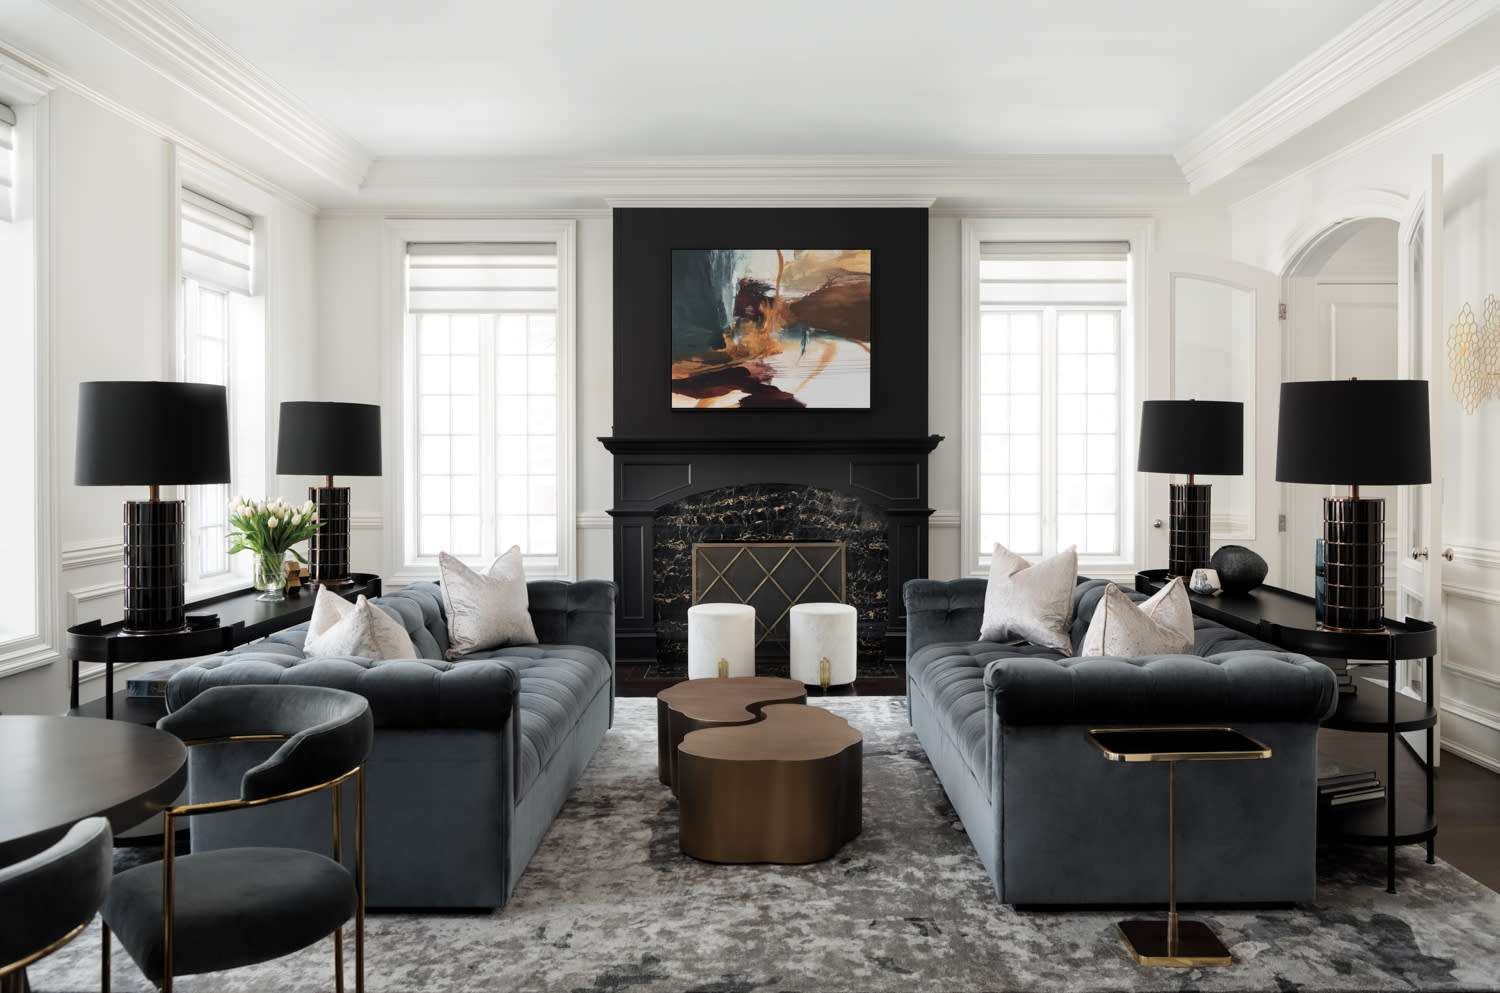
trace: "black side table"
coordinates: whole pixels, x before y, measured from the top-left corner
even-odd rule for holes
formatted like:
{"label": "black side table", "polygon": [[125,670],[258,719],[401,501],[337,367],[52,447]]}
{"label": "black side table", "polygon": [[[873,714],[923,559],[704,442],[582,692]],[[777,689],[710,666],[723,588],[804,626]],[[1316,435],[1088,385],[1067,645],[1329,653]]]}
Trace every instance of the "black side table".
{"label": "black side table", "polygon": [[1207,924],[1193,920],[1179,922],[1175,894],[1175,770],[1178,761],[1213,761],[1266,759],[1272,756],[1271,748],[1237,730],[1225,727],[1099,728],[1086,733],[1090,741],[1112,762],[1164,762],[1168,764],[1169,823],[1168,920],[1126,920],[1117,925],[1125,944],[1139,964],[1150,966],[1191,967],[1231,965],[1231,954]]}
{"label": "black side table", "polygon": [[[1386,734],[1387,740],[1386,798],[1320,811],[1319,830],[1324,837],[1355,844],[1379,845],[1387,847],[1387,892],[1395,893],[1395,847],[1401,845],[1426,842],[1428,864],[1435,862],[1434,838],[1437,832],[1433,763],[1436,749],[1437,708],[1434,697],[1434,663],[1438,641],[1435,624],[1411,618],[1401,622],[1385,619],[1385,631],[1371,633],[1332,631],[1318,626],[1313,598],[1264,584],[1244,594],[1211,596],[1189,595],[1193,613],[1294,653],[1386,664],[1386,686],[1355,678],[1356,693],[1341,694],[1336,712],[1321,725],[1331,729]],[[1426,810],[1395,798],[1395,751],[1398,732],[1426,730]],[[1425,659],[1424,701],[1396,692],[1396,661]],[[1149,596],[1166,584],[1166,570],[1148,570],[1136,574],[1136,590]]]}
{"label": "black side table", "polygon": [[[259,601],[260,590],[247,589],[187,604],[189,631],[154,635],[123,635],[123,621],[107,625],[95,620],[68,628],[67,651],[71,661],[70,714],[77,716],[102,716],[113,720],[119,702],[123,718],[138,723],[154,723],[164,712],[162,702],[152,699],[134,700],[114,690],[114,665],[190,658],[222,652],[311,619],[316,592],[312,588],[278,602]],[[101,710],[98,704],[79,705],[79,661],[104,662],[106,686]],[[381,577],[372,574],[352,573],[354,584],[334,591],[351,601],[362,595],[371,598],[381,595]],[[195,622],[194,615],[210,618]]]}

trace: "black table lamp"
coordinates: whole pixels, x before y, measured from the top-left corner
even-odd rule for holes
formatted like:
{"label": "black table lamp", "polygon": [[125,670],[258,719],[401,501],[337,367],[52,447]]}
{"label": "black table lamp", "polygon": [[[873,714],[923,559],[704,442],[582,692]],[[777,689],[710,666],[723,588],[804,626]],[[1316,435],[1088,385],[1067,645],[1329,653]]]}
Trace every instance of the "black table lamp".
{"label": "black table lamp", "polygon": [[1195,484],[1194,475],[1240,475],[1243,471],[1243,404],[1238,402],[1185,400],[1143,401],[1137,471],[1187,474],[1186,484],[1171,483],[1168,576],[1190,576],[1194,569],[1208,567],[1211,513],[1211,484]]}
{"label": "black table lamp", "polygon": [[325,486],[309,488],[309,498],[316,504],[318,519],[323,524],[310,539],[310,581],[330,587],[347,586],[353,582],[349,575],[350,488],[333,486],[334,475],[377,476],[382,473],[380,418],[379,405],[335,402],[283,402],[280,406],[277,458],[277,474],[325,475]]}
{"label": "black table lamp", "polygon": [[226,390],[222,385],[144,381],[106,381],[80,383],[75,458],[75,484],[84,486],[123,485],[150,487],[148,500],[124,503],[124,634],[154,634],[185,630],[185,501],[160,499],[160,485],[229,483],[230,463]]}
{"label": "black table lamp", "polygon": [[1276,473],[1277,482],[1350,485],[1350,496],[1324,498],[1325,605],[1322,626],[1331,630],[1363,632],[1383,630],[1384,499],[1361,499],[1359,485],[1410,485],[1431,483],[1430,427],[1428,385],[1425,380],[1347,380],[1285,383],[1281,384]]}

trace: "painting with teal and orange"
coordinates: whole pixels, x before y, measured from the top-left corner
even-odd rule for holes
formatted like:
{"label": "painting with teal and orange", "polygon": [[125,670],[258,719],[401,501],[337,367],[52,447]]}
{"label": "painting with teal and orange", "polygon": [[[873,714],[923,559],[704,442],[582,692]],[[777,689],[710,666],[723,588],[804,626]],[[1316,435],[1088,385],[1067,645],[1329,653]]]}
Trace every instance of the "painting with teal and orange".
{"label": "painting with teal and orange", "polygon": [[672,286],[672,405],[683,408],[798,409],[811,408],[869,408],[871,343],[871,250],[673,250]]}

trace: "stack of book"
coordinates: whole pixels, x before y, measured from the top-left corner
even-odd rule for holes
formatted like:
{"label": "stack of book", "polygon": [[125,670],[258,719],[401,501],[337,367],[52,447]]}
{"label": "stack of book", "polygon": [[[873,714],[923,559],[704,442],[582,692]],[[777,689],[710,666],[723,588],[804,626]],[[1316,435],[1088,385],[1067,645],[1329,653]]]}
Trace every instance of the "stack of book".
{"label": "stack of book", "polygon": [[1373,770],[1345,763],[1320,755],[1318,766],[1318,787],[1319,803],[1321,807],[1340,807],[1384,798],[1386,791]]}

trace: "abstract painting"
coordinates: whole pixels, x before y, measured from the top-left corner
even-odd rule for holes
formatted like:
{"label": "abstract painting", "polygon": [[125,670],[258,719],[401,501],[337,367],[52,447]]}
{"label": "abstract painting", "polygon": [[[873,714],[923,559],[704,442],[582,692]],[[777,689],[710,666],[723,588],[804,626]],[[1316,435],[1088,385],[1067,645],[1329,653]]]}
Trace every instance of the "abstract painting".
{"label": "abstract painting", "polygon": [[672,403],[674,407],[763,409],[870,408],[871,344],[871,250],[701,250],[673,250],[672,291]]}

